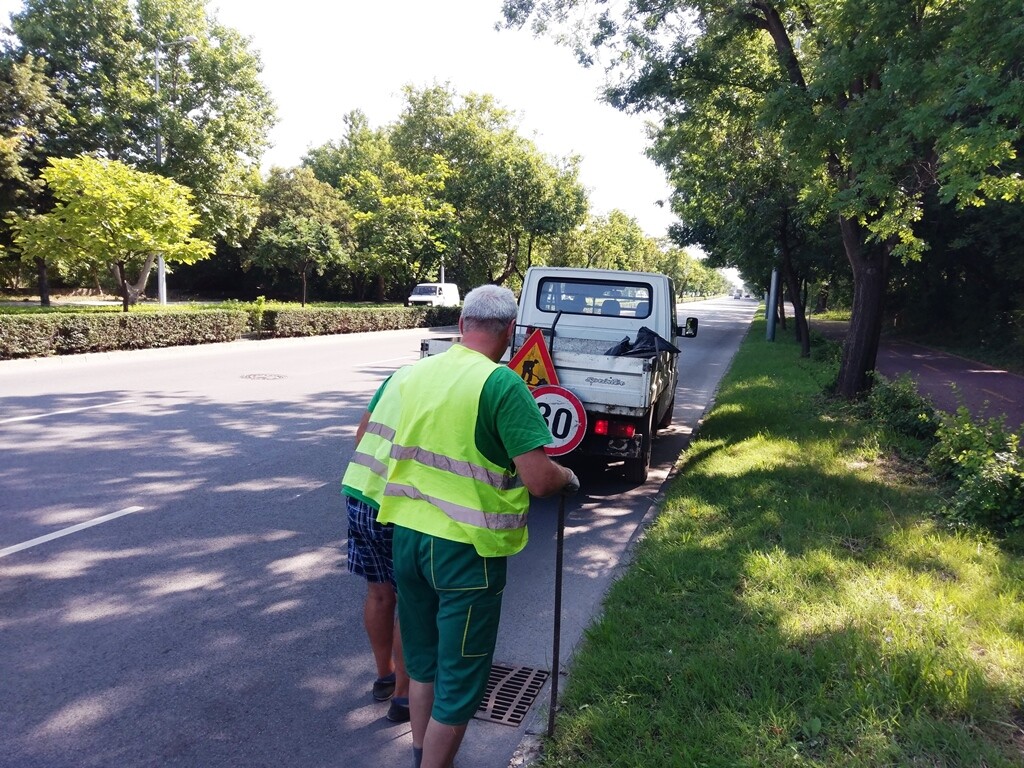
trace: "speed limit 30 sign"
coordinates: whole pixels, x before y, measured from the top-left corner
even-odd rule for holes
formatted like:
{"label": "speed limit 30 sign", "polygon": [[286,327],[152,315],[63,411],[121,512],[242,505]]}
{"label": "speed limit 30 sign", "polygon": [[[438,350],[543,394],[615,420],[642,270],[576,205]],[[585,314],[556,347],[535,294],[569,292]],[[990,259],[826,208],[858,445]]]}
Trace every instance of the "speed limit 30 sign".
{"label": "speed limit 30 sign", "polygon": [[554,439],[553,443],[543,448],[549,456],[559,456],[570,452],[581,443],[586,431],[586,414],[579,398],[568,389],[555,385],[542,385],[533,389],[532,393]]}

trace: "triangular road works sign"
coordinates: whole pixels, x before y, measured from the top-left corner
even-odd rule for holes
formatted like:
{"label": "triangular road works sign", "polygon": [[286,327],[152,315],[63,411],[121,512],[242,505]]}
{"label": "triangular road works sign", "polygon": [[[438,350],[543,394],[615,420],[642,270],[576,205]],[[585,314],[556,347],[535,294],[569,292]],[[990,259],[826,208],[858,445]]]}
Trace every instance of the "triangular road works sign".
{"label": "triangular road works sign", "polygon": [[532,332],[508,364],[524,381],[531,388],[544,385],[558,385],[558,378],[541,330],[537,329]]}

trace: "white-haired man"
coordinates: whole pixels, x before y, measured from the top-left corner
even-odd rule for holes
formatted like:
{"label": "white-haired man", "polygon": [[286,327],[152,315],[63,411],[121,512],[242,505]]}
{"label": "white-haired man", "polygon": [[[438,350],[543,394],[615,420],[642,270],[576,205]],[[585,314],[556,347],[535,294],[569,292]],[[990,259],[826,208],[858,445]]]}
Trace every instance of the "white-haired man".
{"label": "white-haired man", "polygon": [[378,520],[394,525],[393,549],[402,641],[409,682],[415,768],[449,768],[470,720],[484,695],[495,645],[506,574],[506,559],[526,546],[529,497],[579,490],[578,480],[571,470],[552,461],[542,449],[552,437],[527,386],[514,371],[498,363],[515,332],[516,300],[509,289],[485,284],[466,295],[459,323],[462,340],[444,353],[418,361],[398,382],[392,381],[381,398],[398,397],[400,402],[385,489]]}

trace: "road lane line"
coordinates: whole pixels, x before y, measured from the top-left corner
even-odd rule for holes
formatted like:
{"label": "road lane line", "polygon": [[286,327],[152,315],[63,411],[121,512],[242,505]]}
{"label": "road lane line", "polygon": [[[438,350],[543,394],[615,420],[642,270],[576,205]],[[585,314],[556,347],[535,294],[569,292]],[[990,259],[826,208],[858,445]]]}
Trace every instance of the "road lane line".
{"label": "road lane line", "polygon": [[112,407],[136,402],[134,399],[125,400],[102,404],[94,405],[43,413],[0,420],[0,424],[10,423],[33,420],[50,416],[63,415],[94,409]]}
{"label": "road lane line", "polygon": [[416,360],[420,359],[417,355],[409,354],[404,356],[372,361],[356,364],[356,367],[361,367],[374,365],[378,365],[391,362],[411,359]]}
{"label": "road lane line", "polygon": [[983,392],[1003,400],[1003,401],[1013,403],[1011,402],[1016,402],[1011,398],[1007,397],[1002,394],[998,392],[993,391],[986,388],[981,388]]}
{"label": "road lane line", "polygon": [[132,506],[61,530],[0,550],[0,558],[76,532],[144,509],[139,506]]}

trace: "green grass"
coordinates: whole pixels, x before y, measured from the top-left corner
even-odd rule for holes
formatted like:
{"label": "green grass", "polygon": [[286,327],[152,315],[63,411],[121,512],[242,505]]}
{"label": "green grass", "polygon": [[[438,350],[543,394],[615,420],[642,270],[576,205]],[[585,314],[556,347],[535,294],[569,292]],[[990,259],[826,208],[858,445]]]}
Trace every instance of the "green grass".
{"label": "green grass", "polygon": [[1024,571],[1021,559],[984,535],[947,531],[929,515],[940,503],[933,486],[914,466],[889,457],[881,447],[888,441],[854,415],[857,410],[824,400],[820,392],[833,371],[801,358],[791,342],[765,343],[763,321],[757,321],[738,354],[697,439],[684,456],[658,518],[639,545],[629,571],[610,589],[601,618],[589,629],[574,662],[553,742],[547,743],[543,766],[1020,766],[1024,760]]}

